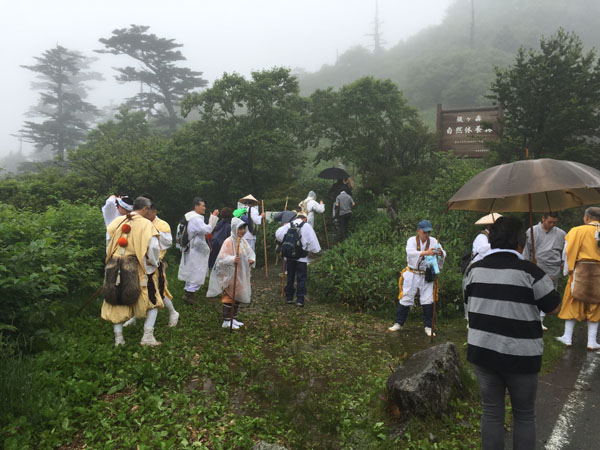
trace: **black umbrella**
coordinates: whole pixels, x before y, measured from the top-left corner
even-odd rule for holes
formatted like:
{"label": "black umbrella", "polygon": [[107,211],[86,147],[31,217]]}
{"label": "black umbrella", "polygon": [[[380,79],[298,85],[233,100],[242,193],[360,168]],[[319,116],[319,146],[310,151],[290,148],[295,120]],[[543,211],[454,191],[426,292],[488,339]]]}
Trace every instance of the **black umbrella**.
{"label": "black umbrella", "polygon": [[343,169],[338,167],[330,167],[332,168],[327,168],[322,171],[318,174],[318,177],[326,179],[345,179],[350,177],[348,173]]}

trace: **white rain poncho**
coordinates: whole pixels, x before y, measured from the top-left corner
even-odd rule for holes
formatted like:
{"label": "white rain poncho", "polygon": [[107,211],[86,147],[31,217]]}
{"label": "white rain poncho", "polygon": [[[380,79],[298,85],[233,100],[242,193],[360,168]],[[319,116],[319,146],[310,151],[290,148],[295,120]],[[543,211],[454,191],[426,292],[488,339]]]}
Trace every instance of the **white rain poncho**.
{"label": "white rain poncho", "polygon": [[202,285],[205,281],[206,275],[208,271],[208,262],[210,249],[206,241],[206,235],[212,232],[219,217],[211,214],[209,217],[209,224],[205,224],[204,217],[190,210],[185,216],[188,221],[188,233],[190,249],[182,254],[178,275],[178,279],[193,284]]}
{"label": "white rain poncho", "polygon": [[233,218],[231,222],[231,236],[224,241],[211,274],[207,293],[207,297],[215,297],[220,295],[224,292],[228,297],[233,298],[233,291],[235,267],[234,262],[236,254],[235,248],[238,240],[239,239],[239,256],[240,260],[237,269],[237,281],[235,284],[235,301],[242,303],[250,303],[251,297],[251,268],[250,261],[255,262],[255,254],[248,243],[244,238],[238,238],[237,233],[238,228],[245,223],[241,219]]}

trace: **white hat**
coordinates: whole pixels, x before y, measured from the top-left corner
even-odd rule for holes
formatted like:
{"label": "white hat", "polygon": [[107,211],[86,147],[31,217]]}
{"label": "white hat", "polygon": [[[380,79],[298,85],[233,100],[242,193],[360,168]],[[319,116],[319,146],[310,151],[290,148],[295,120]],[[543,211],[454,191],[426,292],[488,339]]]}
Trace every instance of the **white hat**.
{"label": "white hat", "polygon": [[493,212],[489,214],[480,218],[480,219],[475,222],[475,225],[491,225],[499,218],[503,216],[498,213]]}
{"label": "white hat", "polygon": [[246,196],[240,199],[239,198],[239,202],[244,203],[242,204],[258,205],[259,203],[257,199],[253,196],[250,194]]}

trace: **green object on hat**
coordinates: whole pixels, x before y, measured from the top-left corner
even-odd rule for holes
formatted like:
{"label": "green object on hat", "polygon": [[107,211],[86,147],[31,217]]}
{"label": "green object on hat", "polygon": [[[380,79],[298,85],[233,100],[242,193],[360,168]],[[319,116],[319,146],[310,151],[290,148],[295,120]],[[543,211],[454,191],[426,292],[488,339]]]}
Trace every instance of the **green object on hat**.
{"label": "green object on hat", "polygon": [[233,216],[237,218],[239,218],[243,215],[247,213],[247,209],[245,208],[240,208],[233,211]]}

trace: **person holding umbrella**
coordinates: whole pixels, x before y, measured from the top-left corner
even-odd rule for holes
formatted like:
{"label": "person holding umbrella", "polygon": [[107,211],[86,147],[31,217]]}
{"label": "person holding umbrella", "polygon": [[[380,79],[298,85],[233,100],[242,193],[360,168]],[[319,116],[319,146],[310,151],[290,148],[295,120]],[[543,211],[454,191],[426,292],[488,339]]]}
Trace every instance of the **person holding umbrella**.
{"label": "person holding umbrella", "polygon": [[509,393],[513,415],[513,448],[532,449],[536,448],[535,405],[539,371],[541,367],[544,346],[539,311],[555,314],[559,310],[560,297],[548,276],[539,267],[524,259],[519,251],[524,247],[526,239],[521,222],[514,218],[501,217],[491,227],[489,237],[491,249],[483,259],[471,265],[463,280],[465,308],[468,312],[469,324],[467,358],[471,364],[478,381],[482,407],[481,429],[482,449],[504,449],[505,391]]}
{"label": "person holding umbrella", "polygon": [[418,289],[420,296],[420,300],[423,310],[424,331],[430,338],[432,334],[432,328],[434,308],[434,280],[425,279],[428,268],[425,256],[436,256],[439,260],[438,264],[442,268],[446,253],[436,239],[430,236],[432,231],[432,223],[426,219],[418,222],[417,235],[409,238],[406,245],[407,266],[401,273],[399,280],[399,302],[394,325],[388,328],[388,331],[393,332],[401,330],[407,319],[410,307],[414,305],[414,298]]}
{"label": "person holding umbrella", "polygon": [[585,210],[584,225],[572,228],[565,237],[566,245],[567,267],[569,278],[564,292],[562,306],[558,317],[565,320],[565,327],[564,334],[556,339],[567,346],[571,346],[574,327],[576,322],[587,321],[588,329],[587,349],[594,351],[600,349],[600,344],[597,343],[597,334],[600,317],[600,251],[599,247],[600,231],[600,207],[590,207]]}
{"label": "person holding umbrella", "polygon": [[212,271],[207,292],[207,298],[222,295],[222,313],[223,319],[222,328],[238,329],[245,324],[237,320],[238,309],[240,304],[249,304],[251,300],[251,267],[255,262],[256,257],[248,242],[244,238],[247,228],[247,224],[243,219],[233,217],[231,221],[231,235],[224,241]]}

